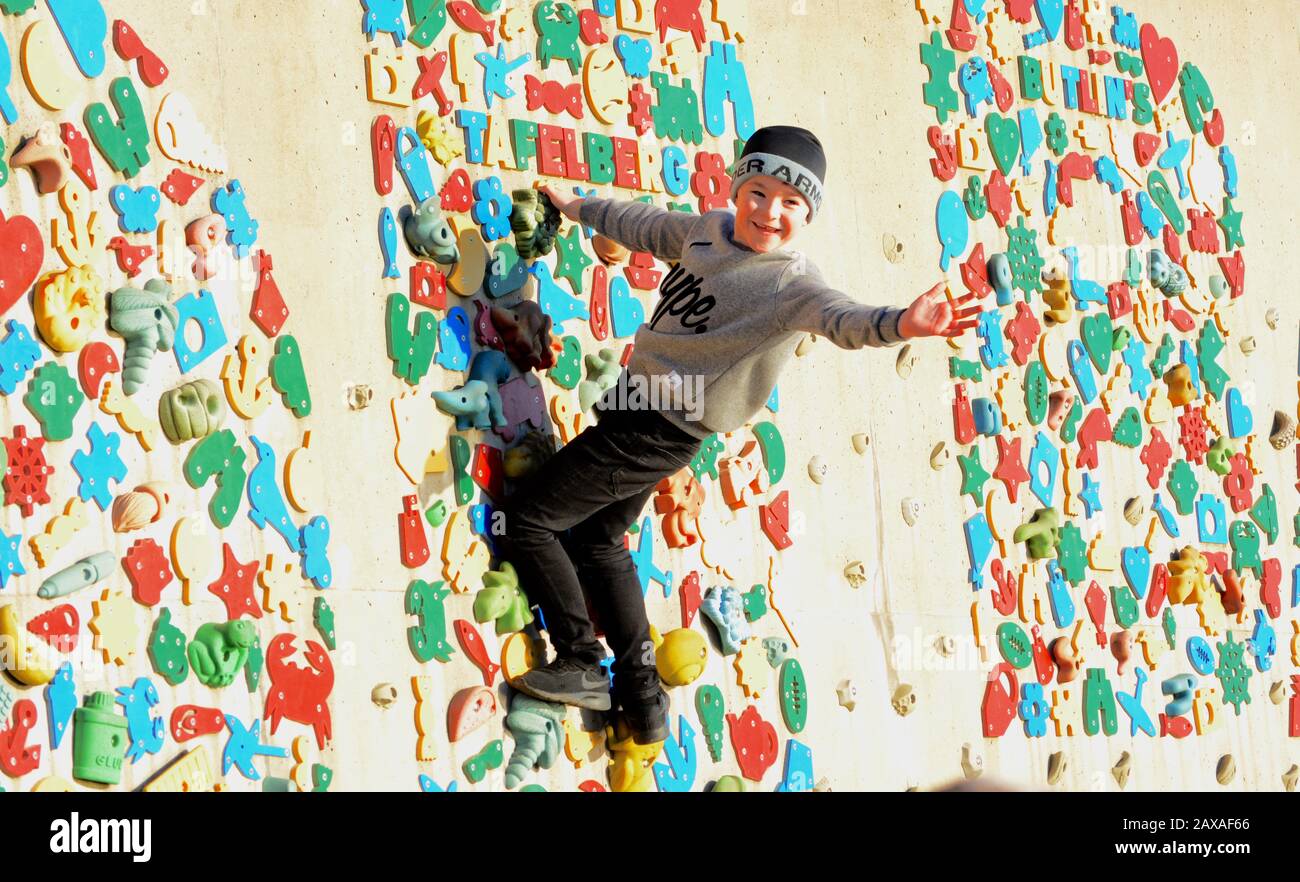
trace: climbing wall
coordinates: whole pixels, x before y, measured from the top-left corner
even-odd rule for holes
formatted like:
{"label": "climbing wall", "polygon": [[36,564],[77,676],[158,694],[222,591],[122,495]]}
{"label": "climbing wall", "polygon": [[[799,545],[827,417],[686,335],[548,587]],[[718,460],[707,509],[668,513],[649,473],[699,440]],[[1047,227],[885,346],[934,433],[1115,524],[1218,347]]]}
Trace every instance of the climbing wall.
{"label": "climbing wall", "polygon": [[[5,122],[0,172],[0,307],[4,312],[0,383],[7,464],[0,544],[0,625],[7,675],[0,684],[0,784],[12,790],[328,788],[333,773],[321,756],[331,740],[333,613],[321,590],[331,587],[330,530],[321,501],[322,472],[311,448],[312,401],[300,348],[314,341],[296,329],[292,312],[301,300],[278,289],[271,246],[280,242],[257,222],[259,182],[270,179],[236,167],[203,107],[188,96],[205,69],[172,70],[190,55],[187,44],[133,4],[79,0],[0,2],[0,112]],[[276,777],[264,774],[267,757],[281,763]]]}

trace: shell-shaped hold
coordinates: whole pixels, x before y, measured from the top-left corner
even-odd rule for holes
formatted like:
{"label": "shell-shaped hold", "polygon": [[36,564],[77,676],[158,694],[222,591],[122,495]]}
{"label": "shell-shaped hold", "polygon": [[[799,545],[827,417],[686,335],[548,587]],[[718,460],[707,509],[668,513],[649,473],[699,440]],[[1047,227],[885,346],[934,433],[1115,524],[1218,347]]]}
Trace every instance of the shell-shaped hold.
{"label": "shell-shaped hold", "polygon": [[942,470],[951,459],[951,453],[947,447],[945,442],[940,441],[931,451],[929,462],[932,469],[936,471]]}
{"label": "shell-shaped hold", "polygon": [[109,325],[112,330],[124,338],[126,346],[123,362],[123,391],[130,396],[146,382],[152,357],[158,351],[170,351],[173,345],[179,320],[177,309],[171,302],[172,294],[170,286],[160,278],[147,283],[144,290],[127,287],[113,292],[109,299]]}
{"label": "shell-shaped hold", "polygon": [[1285,451],[1296,439],[1296,422],[1290,415],[1278,409],[1274,415],[1269,437],[1270,443],[1276,450]]}
{"label": "shell-shaped hold", "polygon": [[201,379],[189,382],[162,395],[159,401],[159,420],[164,433],[173,444],[180,444],[190,440],[204,438],[221,428],[226,416],[226,400],[217,384],[208,380]]}
{"label": "shell-shaped hold", "polygon": [[1138,526],[1146,511],[1146,506],[1144,501],[1139,497],[1132,497],[1125,503],[1124,510],[1124,516],[1126,521],[1134,526]]}
{"label": "shell-shaped hold", "polygon": [[820,456],[813,456],[809,462],[807,467],[809,476],[812,481],[817,484],[822,484],[825,479],[828,472],[829,468]]}
{"label": "shell-shaped hold", "polygon": [[1218,761],[1216,768],[1216,779],[1220,785],[1229,785],[1235,777],[1237,769],[1236,768],[1235,760],[1231,754],[1224,754]]}
{"label": "shell-shaped hold", "polygon": [[1047,783],[1054,786],[1060,781],[1068,767],[1068,759],[1062,750],[1053,753],[1049,756],[1047,778]]}
{"label": "shell-shaped hold", "polygon": [[144,528],[161,520],[170,496],[165,484],[153,482],[138,487],[130,493],[124,494],[116,498],[113,504],[111,514],[114,532],[125,533]]}

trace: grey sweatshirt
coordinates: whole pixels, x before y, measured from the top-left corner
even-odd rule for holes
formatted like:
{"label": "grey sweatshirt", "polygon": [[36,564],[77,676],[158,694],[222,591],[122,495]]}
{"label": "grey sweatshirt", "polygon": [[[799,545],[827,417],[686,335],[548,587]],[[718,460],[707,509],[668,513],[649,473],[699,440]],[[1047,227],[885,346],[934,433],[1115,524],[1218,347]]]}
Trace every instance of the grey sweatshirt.
{"label": "grey sweatshirt", "polygon": [[[801,255],[788,251],[757,253],[732,241],[735,212],[721,209],[702,215],[673,212],[641,202],[588,198],[580,206],[580,221],[634,251],[645,251],[674,266],[662,278],[659,301],[636,334],[634,352],[615,392],[632,397],[633,386],[662,384],[656,407],[671,422],[700,439],[740,428],[764,406],[803,334],[822,335],[845,350],[901,343],[898,327],[903,308],[866,306],[827,285],[816,267]],[[668,395],[662,385],[675,377],[682,378],[681,395]]]}

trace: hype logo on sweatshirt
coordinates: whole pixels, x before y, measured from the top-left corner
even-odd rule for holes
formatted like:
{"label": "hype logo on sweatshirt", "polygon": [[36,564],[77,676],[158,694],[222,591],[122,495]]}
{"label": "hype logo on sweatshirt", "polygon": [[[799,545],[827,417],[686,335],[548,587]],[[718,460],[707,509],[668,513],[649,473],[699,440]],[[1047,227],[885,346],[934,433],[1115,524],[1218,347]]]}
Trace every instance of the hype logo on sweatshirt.
{"label": "hype logo on sweatshirt", "polygon": [[702,296],[703,278],[688,272],[678,264],[672,268],[661,283],[659,299],[649,325],[652,330],[658,330],[658,324],[666,316],[678,316],[682,327],[698,334],[708,332],[708,318],[716,304],[716,300],[712,295]]}

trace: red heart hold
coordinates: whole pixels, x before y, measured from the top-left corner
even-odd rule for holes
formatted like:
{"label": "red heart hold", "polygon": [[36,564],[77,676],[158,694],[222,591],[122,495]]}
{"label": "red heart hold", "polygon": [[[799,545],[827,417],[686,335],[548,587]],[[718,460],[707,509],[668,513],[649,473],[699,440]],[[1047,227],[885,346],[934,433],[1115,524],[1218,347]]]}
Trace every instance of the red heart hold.
{"label": "red heart hold", "polygon": [[1172,39],[1160,37],[1154,26],[1148,23],[1143,25],[1140,31],[1141,51],[1143,61],[1152,89],[1154,98],[1157,104],[1163,103],[1177,80],[1179,69],[1178,53]]}
{"label": "red heart hold", "polygon": [[464,169],[457,169],[447,180],[441,194],[441,207],[444,211],[465,212],[470,210],[472,202],[470,178]]}
{"label": "red heart hold", "polygon": [[44,243],[36,224],[25,216],[18,215],[6,221],[4,214],[0,210],[0,316],[6,312],[27,293],[39,274],[44,258]]}

